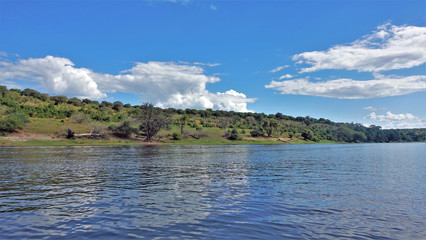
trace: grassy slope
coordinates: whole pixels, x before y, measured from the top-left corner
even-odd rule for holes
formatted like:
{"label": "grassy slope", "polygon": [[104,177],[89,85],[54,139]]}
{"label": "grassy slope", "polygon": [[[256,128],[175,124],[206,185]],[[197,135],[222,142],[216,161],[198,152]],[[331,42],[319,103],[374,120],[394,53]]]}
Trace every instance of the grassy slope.
{"label": "grassy slope", "polygon": [[[46,119],[32,118],[30,123],[19,133],[9,134],[15,139],[0,137],[0,146],[63,146],[86,145],[134,145],[143,144],[143,139],[124,139],[112,138],[107,140],[87,139],[82,139],[70,140],[63,137],[66,128],[72,128],[76,133],[85,133],[90,132],[90,124],[80,124],[70,120]],[[182,145],[218,145],[241,144],[266,144],[270,145],[274,144],[295,143],[316,143],[299,139],[292,139],[285,142],[279,141],[275,138],[270,138],[252,139],[249,134],[250,130],[245,130],[245,134],[239,133],[244,138],[251,138],[238,141],[232,141],[223,137],[224,131],[218,128],[204,128],[203,131],[207,136],[197,139],[191,136],[196,136],[196,129],[191,127],[185,126],[184,130],[187,136],[184,140],[171,140],[171,134],[175,132],[180,132],[179,127],[173,126],[168,130],[161,130],[158,135],[159,138],[157,143]],[[325,143],[330,143],[330,141],[321,141]]]}

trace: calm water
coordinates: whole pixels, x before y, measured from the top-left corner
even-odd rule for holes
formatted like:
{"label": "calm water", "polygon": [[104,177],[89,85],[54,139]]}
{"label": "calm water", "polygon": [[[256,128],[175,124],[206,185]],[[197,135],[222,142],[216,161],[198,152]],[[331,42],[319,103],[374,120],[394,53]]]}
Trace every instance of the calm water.
{"label": "calm water", "polygon": [[426,167],[426,143],[405,144],[334,144],[259,146],[140,146],[0,148],[0,238],[5,239],[45,238],[50,239],[120,239],[133,238],[260,239],[282,238],[291,239],[426,239],[426,191],[425,187]]}

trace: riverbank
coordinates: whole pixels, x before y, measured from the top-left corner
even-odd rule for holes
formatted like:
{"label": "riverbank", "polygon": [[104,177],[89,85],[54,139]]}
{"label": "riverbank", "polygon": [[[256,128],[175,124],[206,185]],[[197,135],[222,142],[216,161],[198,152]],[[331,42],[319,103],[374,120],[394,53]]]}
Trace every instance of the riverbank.
{"label": "riverbank", "polygon": [[256,138],[246,137],[241,140],[230,140],[223,137],[221,138],[211,138],[189,139],[174,140],[163,137],[152,142],[146,142],[141,138],[132,138],[126,139],[122,138],[110,137],[106,139],[91,139],[87,138],[71,139],[45,134],[22,132],[17,132],[6,136],[0,137],[0,146],[12,147],[13,146],[94,146],[117,145],[268,145],[291,144],[301,144],[324,143],[337,143],[333,141],[322,141],[316,142],[299,139],[265,137]]}

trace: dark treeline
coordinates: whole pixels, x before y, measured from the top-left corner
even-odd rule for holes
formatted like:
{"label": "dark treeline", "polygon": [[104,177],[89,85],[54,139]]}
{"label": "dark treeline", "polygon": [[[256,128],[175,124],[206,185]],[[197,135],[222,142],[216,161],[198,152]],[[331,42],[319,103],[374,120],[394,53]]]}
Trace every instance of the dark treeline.
{"label": "dark treeline", "polygon": [[[317,119],[308,116],[304,117],[296,117],[285,115],[281,113],[271,114],[227,111],[207,109],[206,110],[188,109],[183,110],[171,108],[163,109],[156,108],[162,115],[171,119],[172,124],[182,127],[189,126],[197,129],[218,127],[224,129],[226,134],[228,130],[249,132],[252,137],[277,137],[300,138],[312,141],[318,141],[325,140],[347,142],[401,142],[426,141],[426,129],[383,129],[379,126],[373,126],[366,127],[358,123],[338,123],[322,118]],[[144,106],[125,104],[119,101],[112,102],[104,101],[95,101],[88,99],[68,98],[64,96],[50,96],[32,89],[21,90],[17,89],[9,89],[0,85],[0,131],[8,131],[4,129],[19,128],[27,121],[23,117],[38,118],[52,118],[63,119],[72,118],[79,122],[85,119],[109,123],[117,123],[118,127],[129,123],[129,119],[135,119],[140,116]]]}

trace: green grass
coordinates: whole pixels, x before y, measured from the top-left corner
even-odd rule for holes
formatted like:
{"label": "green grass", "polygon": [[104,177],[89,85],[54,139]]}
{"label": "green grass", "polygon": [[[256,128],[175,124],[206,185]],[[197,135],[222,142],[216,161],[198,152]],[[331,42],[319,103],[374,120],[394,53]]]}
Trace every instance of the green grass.
{"label": "green grass", "polygon": [[[158,135],[162,137],[159,143],[181,145],[256,145],[254,144],[265,145],[294,144],[332,143],[336,143],[337,142],[324,140],[317,142],[301,140],[302,139],[292,139],[287,142],[281,142],[274,139],[245,139],[238,141],[233,141],[223,138],[224,130],[216,127],[207,128],[203,128],[203,132],[207,135],[200,139],[193,138],[190,136],[197,136],[197,132],[195,128],[185,126],[184,129],[188,139],[176,140],[170,140],[171,136],[174,132],[180,133],[180,128],[177,126],[172,126],[171,129],[165,130],[161,130]],[[100,140],[92,139],[84,139],[68,140],[70,139],[42,140],[14,141],[0,139],[0,146],[68,146],[91,145],[135,145],[142,144],[141,140],[119,139]],[[85,133],[90,132],[90,124],[79,124],[72,120],[44,119],[32,118],[30,123],[22,130],[25,132],[49,135],[64,135],[65,129],[69,128],[78,133]],[[241,136],[245,137],[249,136],[250,129],[245,129],[246,133],[244,134],[239,130]]]}
{"label": "green grass", "polygon": [[57,119],[44,119],[32,118],[31,120],[30,118],[30,122],[24,129],[24,131],[42,134],[58,134],[65,133],[65,129],[69,128],[78,133],[90,132],[90,127],[87,125],[83,124],[79,124],[73,121],[69,120],[65,120],[65,121]]}

